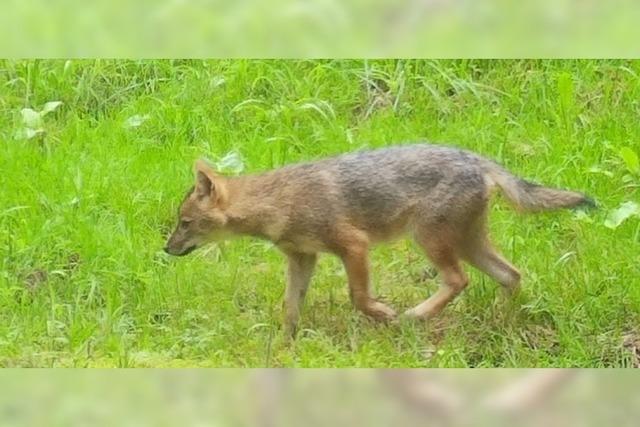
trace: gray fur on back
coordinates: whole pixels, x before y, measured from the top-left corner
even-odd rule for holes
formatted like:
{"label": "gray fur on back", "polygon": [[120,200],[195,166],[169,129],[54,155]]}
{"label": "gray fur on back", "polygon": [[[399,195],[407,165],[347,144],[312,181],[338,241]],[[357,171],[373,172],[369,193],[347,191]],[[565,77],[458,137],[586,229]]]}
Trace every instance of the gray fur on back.
{"label": "gray fur on back", "polygon": [[399,146],[371,151],[359,152],[335,158],[340,185],[345,195],[356,208],[366,208],[383,214],[392,210],[399,205],[406,206],[408,201],[426,197],[432,200],[432,196],[441,186],[448,193],[460,191],[465,187],[471,187],[482,182],[482,171],[478,163],[478,157],[471,153],[454,148],[422,144],[418,145]]}
{"label": "gray fur on back", "polygon": [[294,233],[313,224],[316,229],[329,229],[331,219],[336,217],[335,213],[345,215],[367,230],[383,230],[394,221],[400,221],[405,216],[417,214],[425,221],[438,222],[463,216],[466,209],[476,210],[483,207],[486,190],[483,175],[483,163],[488,161],[470,152],[452,147],[424,144],[416,144],[389,147],[346,154],[313,162],[291,165],[268,173],[277,183],[272,184],[291,188],[290,198],[296,201],[295,212],[289,224],[290,232]]}

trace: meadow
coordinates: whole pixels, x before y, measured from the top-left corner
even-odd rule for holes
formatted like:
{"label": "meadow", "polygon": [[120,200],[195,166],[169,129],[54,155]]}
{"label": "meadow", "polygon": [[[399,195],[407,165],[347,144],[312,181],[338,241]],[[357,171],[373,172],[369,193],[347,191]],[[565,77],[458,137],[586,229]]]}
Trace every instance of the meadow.
{"label": "meadow", "polygon": [[[321,61],[250,60],[129,61],[119,60],[4,60],[0,62],[0,366],[139,367],[192,366],[231,367],[627,367],[640,365],[640,165],[640,61],[339,60]],[[598,201],[599,209],[525,215],[516,213],[500,196],[492,204],[490,225],[496,245],[523,272],[522,293],[506,301],[495,282],[469,267],[471,285],[440,317],[429,322],[404,321],[377,325],[352,309],[341,263],[330,255],[321,258],[303,310],[298,338],[292,346],[283,342],[281,326],[285,260],[269,243],[246,237],[213,245],[182,258],[171,258],[161,250],[175,223],[177,209],[186,189],[193,184],[193,160],[205,157],[227,174],[251,173],[344,152],[422,140],[464,147],[496,160],[518,175],[548,185],[584,191]],[[414,243],[406,239],[375,248],[372,254],[374,290],[399,311],[412,307],[437,289],[438,279]]]}

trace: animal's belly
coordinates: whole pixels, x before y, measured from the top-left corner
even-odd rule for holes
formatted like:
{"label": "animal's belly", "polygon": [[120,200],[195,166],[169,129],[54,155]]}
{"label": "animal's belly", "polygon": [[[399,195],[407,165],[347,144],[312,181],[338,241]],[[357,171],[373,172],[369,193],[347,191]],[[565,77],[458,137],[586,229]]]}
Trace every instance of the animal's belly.
{"label": "animal's belly", "polygon": [[325,244],[320,240],[315,238],[304,236],[278,241],[277,246],[286,252],[295,252],[313,254],[320,252],[327,252],[329,251]]}

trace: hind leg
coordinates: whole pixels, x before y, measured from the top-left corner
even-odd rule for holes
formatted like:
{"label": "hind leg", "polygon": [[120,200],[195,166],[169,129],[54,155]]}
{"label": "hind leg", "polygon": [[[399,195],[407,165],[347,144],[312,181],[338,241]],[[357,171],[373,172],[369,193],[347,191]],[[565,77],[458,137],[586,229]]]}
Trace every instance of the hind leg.
{"label": "hind leg", "polygon": [[455,236],[445,231],[441,231],[435,234],[430,235],[424,231],[420,231],[416,236],[416,240],[425,251],[426,254],[433,263],[440,273],[442,278],[442,284],[436,293],[420,304],[404,313],[409,316],[426,319],[432,318],[441,312],[448,303],[464,290],[468,283],[468,278],[461,266],[457,252]]}
{"label": "hind leg", "polygon": [[502,286],[504,290],[511,294],[516,292],[519,288],[520,280],[521,276],[518,270],[498,253],[491,243],[484,227],[480,227],[468,237],[467,244],[463,246],[462,256],[465,261],[487,274],[495,280]]}

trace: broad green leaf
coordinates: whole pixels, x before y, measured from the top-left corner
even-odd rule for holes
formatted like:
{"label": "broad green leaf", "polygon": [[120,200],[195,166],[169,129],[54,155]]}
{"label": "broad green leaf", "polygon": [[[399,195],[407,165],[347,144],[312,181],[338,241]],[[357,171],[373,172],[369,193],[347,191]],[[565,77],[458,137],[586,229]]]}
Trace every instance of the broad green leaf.
{"label": "broad green leaf", "polygon": [[26,127],[24,128],[18,129],[15,134],[15,139],[21,140],[22,139],[31,139],[40,134],[44,133],[44,129],[40,128],[36,129]]}
{"label": "broad green leaf", "polygon": [[37,129],[26,128],[25,130],[26,138],[29,139],[33,138],[38,135],[44,133],[44,129],[41,128]]}
{"label": "broad green leaf", "polygon": [[135,115],[130,117],[124,122],[124,126],[128,128],[133,128],[141,126],[143,123],[149,119],[149,115]]}
{"label": "broad green leaf", "polygon": [[22,120],[24,125],[29,128],[39,128],[42,122],[40,114],[32,109],[28,108],[23,108],[21,111]]}
{"label": "broad green leaf", "polygon": [[620,151],[620,155],[629,171],[633,173],[640,173],[640,163],[637,154],[629,147],[623,147]]}
{"label": "broad green leaf", "polygon": [[601,174],[606,176],[610,178],[614,176],[615,175],[611,172],[600,168],[601,167],[595,166],[593,167],[592,167],[587,171],[590,173],[597,174]]}
{"label": "broad green leaf", "polygon": [[224,84],[225,84],[225,78],[221,76],[218,76],[211,79],[210,83],[210,87],[215,88],[216,88]]}
{"label": "broad green leaf", "polygon": [[589,223],[593,223],[593,219],[583,210],[579,210],[574,213],[574,218],[578,221]]}
{"label": "broad green leaf", "polygon": [[244,169],[244,163],[239,153],[232,151],[224,156],[220,161],[216,163],[216,167],[219,171],[224,172],[230,172],[236,174],[241,173]]}
{"label": "broad green leaf", "polygon": [[640,205],[632,201],[628,201],[623,203],[616,209],[610,212],[605,221],[604,225],[609,228],[614,229],[621,225],[624,221],[633,216],[640,216]]}
{"label": "broad green leaf", "polygon": [[43,107],[42,111],[40,112],[40,116],[42,117],[51,112],[55,111],[62,103],[61,101],[50,101],[52,102],[47,102]]}

